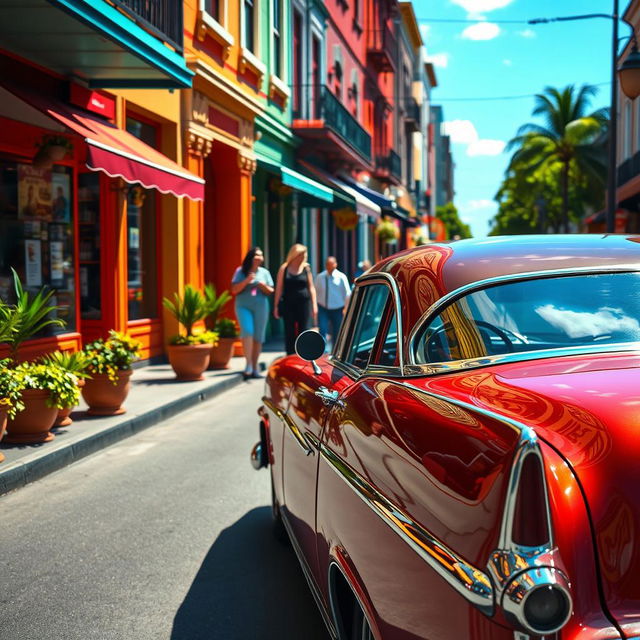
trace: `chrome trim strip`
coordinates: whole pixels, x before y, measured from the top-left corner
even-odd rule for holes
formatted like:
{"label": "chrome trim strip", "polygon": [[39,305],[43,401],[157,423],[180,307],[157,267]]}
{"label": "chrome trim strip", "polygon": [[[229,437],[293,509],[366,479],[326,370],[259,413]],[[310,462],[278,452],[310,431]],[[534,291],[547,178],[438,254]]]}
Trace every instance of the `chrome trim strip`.
{"label": "chrome trim strip", "polygon": [[[418,334],[432,317],[439,314],[443,308],[455,299],[476,291],[499,284],[543,278],[566,277],[582,275],[594,275],[610,273],[631,273],[640,271],[640,265],[636,264],[618,265],[612,267],[576,267],[543,271],[536,271],[514,274],[508,274],[485,279],[462,286],[444,295],[435,302],[426,310],[415,324],[409,335],[409,344],[408,365],[415,365],[415,342]],[[433,363],[437,365],[442,363]]]}
{"label": "chrome trim strip", "polygon": [[330,614],[325,607],[319,590],[309,568],[306,560],[297,540],[289,523],[286,514],[281,511],[282,520],[303,573],[325,624],[332,640],[339,640],[337,632]]}
{"label": "chrome trim strip", "polygon": [[331,468],[373,512],[377,515],[414,551],[461,595],[488,616],[493,615],[494,605],[494,592],[489,576],[464,560],[401,509],[389,500],[324,444],[321,444],[321,454]]}
{"label": "chrome trim strip", "polygon": [[[396,319],[397,330],[398,352],[399,367],[402,374],[404,366],[404,340],[401,309],[400,296],[397,283],[391,274],[383,272],[377,272],[373,273],[368,273],[360,276],[354,286],[354,293],[358,291],[358,296],[362,295],[361,293],[362,287],[372,284],[381,283],[387,285],[391,291]],[[348,312],[343,320],[337,344],[340,349],[334,349],[334,353],[340,353],[343,349],[347,331],[346,327],[351,325],[351,317],[353,317],[355,305],[350,303]],[[367,369],[359,370],[358,377],[367,371]]]}
{"label": "chrome trim strip", "polygon": [[312,455],[316,452],[314,450],[310,445],[307,439],[295,423],[288,415],[284,413],[274,404],[267,397],[263,397],[262,400],[269,410],[270,410],[286,425],[297,443],[307,456]]}
{"label": "chrome trim strip", "polygon": [[405,370],[406,377],[423,377],[474,369],[483,367],[516,362],[525,362],[533,360],[570,356],[574,355],[622,352],[640,352],[640,342],[622,343],[568,347],[560,347],[556,349],[550,349],[503,354],[473,359],[460,360],[441,363],[414,365],[406,365]]}

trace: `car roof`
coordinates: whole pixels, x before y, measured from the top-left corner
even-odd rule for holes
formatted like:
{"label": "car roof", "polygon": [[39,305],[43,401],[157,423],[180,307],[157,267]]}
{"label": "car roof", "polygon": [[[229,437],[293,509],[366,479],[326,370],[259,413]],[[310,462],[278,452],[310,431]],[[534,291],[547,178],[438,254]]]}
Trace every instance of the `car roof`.
{"label": "car roof", "polygon": [[634,265],[640,266],[640,236],[580,234],[568,235],[538,235],[491,237],[430,244],[404,251],[380,262],[371,269],[368,274],[382,272],[390,274],[397,281],[404,320],[405,331],[409,331],[426,310],[441,297],[461,288],[484,280],[517,274],[554,271],[558,270],[612,268]]}

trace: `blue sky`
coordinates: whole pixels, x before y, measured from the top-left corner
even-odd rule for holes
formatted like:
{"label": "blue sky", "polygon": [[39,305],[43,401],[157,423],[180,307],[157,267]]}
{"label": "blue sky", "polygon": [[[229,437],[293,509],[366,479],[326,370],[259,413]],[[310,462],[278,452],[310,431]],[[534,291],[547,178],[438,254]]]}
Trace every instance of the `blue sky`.
{"label": "blue sky", "polygon": [[[414,0],[414,5],[428,53],[435,65],[439,85],[432,94],[433,104],[442,104],[448,129],[454,142],[456,204],[464,221],[471,225],[475,237],[487,235],[497,206],[493,199],[500,185],[509,156],[501,150],[520,125],[532,120],[533,97],[506,100],[466,101],[470,98],[529,95],[541,92],[547,85],[563,87],[569,84],[601,84],[593,109],[610,103],[611,21],[599,19],[534,26],[523,24],[498,24],[502,20],[527,20],[531,18],[564,16],[589,13],[610,13],[613,3],[608,0],[461,0]],[[483,18],[481,23],[440,23],[433,19],[468,19]],[[621,23],[620,35],[628,35],[628,28]]]}

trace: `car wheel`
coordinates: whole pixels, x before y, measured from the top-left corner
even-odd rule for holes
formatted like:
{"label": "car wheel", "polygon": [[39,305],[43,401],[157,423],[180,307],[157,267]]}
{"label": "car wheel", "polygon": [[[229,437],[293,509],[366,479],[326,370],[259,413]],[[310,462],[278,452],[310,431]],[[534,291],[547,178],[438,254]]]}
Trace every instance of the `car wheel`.
{"label": "car wheel", "polygon": [[289,544],[289,538],[281,516],[279,505],[277,504],[272,473],[270,473],[271,485],[271,500],[272,522],[272,526],[274,537],[280,542],[284,544]]}
{"label": "car wheel", "polygon": [[354,607],[352,624],[351,629],[351,636],[350,640],[374,640],[374,637],[366,617],[361,607],[357,603]]}

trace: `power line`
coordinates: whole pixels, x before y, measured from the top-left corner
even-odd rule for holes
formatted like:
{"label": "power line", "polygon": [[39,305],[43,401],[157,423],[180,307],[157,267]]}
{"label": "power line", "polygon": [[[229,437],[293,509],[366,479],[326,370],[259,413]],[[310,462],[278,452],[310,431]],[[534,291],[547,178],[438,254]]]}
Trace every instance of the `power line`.
{"label": "power line", "polygon": [[[539,94],[519,94],[521,95],[501,96],[492,96],[470,97],[444,98],[440,97],[434,98],[433,102],[436,104],[442,102],[460,102],[483,101],[500,101],[509,100],[526,99],[535,97]],[[610,85],[612,81],[608,81],[595,84],[596,87]]]}
{"label": "power line", "polygon": [[466,19],[452,19],[430,18],[418,18],[417,22],[440,23],[457,23],[461,24],[489,22],[496,24],[514,24],[527,25],[531,22],[527,20],[498,20],[481,18],[473,19],[470,18]]}

